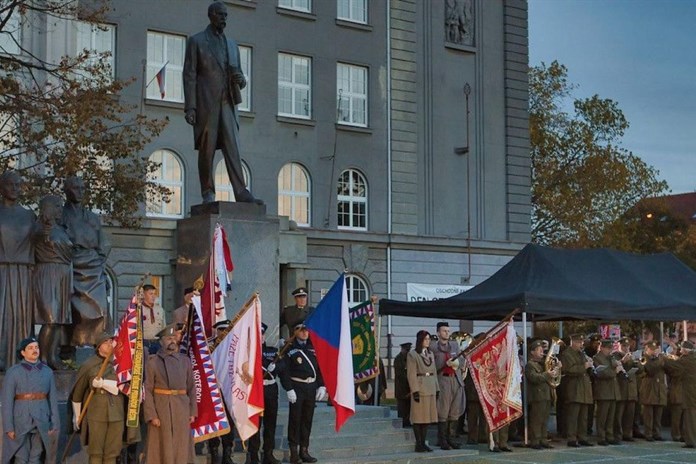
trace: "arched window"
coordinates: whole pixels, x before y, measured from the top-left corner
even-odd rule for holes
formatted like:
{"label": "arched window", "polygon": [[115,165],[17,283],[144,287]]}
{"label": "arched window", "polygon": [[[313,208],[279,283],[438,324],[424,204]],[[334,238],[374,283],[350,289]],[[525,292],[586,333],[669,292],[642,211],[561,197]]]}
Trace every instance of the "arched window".
{"label": "arched window", "polygon": [[369,289],[367,283],[359,276],[352,274],[346,274],[346,284],[349,307],[352,307],[368,300],[369,298]]}
{"label": "arched window", "polygon": [[305,169],[299,164],[295,163],[288,163],[282,167],[278,176],[278,214],[288,217],[296,222],[299,226],[309,226],[311,218],[310,215],[310,181],[309,176]]}
{"label": "arched window", "polygon": [[[218,201],[234,202],[235,200],[234,192],[223,159],[220,159],[216,165],[214,176],[215,187],[216,193],[215,200]],[[250,172],[248,167],[244,161],[241,161],[242,166],[243,176],[246,188],[251,190]]]}
{"label": "arched window", "polygon": [[367,230],[367,183],[365,177],[358,171],[354,169],[347,169],[341,173],[338,180],[337,193],[338,229]]}
{"label": "arched window", "polygon": [[150,157],[150,161],[160,164],[158,169],[149,175],[149,180],[165,187],[171,191],[169,204],[157,199],[149,195],[146,206],[146,216],[153,217],[180,218],[184,216],[184,172],[182,164],[177,156],[173,152],[166,150],[157,150]]}

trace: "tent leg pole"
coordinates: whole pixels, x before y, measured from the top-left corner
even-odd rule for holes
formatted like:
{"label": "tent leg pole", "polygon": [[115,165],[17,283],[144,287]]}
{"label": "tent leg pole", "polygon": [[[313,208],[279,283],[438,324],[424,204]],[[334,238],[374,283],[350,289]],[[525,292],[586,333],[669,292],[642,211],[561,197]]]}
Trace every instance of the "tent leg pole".
{"label": "tent leg pole", "polygon": [[660,350],[662,350],[662,348],[664,345],[664,322],[662,321],[660,321],[660,326],[659,324],[660,330],[660,335],[659,339],[660,345]]}
{"label": "tent leg pole", "polygon": [[683,320],[683,341],[687,341],[688,340],[687,325],[687,321],[685,320]]}
{"label": "tent leg pole", "polygon": [[[527,378],[523,374],[523,408],[524,430],[524,445],[527,446],[528,444],[528,411],[526,398],[524,396],[527,391]],[[527,317],[526,312],[522,312],[523,334],[523,360],[526,365],[527,359],[527,337]]]}
{"label": "tent leg pole", "polygon": [[374,382],[373,405],[376,406],[379,404],[379,399],[380,393],[379,394],[380,375],[386,375],[386,373],[383,373],[379,362],[381,355],[380,351],[381,345],[380,341],[381,333],[381,327],[382,323],[381,319],[375,307],[374,313],[377,320],[377,331],[375,339],[376,339],[376,363],[379,374],[375,377]]}

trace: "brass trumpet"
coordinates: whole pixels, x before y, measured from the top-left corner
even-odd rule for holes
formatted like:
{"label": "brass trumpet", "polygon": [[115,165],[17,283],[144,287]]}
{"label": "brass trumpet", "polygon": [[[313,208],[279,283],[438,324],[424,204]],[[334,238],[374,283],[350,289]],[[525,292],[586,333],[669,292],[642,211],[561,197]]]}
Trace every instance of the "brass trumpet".
{"label": "brass trumpet", "polygon": [[554,336],[547,352],[544,363],[545,370],[550,373],[556,370],[556,372],[548,382],[551,387],[555,388],[559,386],[561,382],[560,361],[557,356],[560,350],[560,345],[565,343],[562,340]]}

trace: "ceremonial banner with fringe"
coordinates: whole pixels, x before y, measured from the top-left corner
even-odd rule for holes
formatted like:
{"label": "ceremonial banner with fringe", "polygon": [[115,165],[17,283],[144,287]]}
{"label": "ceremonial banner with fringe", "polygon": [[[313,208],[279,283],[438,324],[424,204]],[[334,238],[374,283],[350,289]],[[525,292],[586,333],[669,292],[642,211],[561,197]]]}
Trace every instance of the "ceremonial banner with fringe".
{"label": "ceremonial banner with fringe", "polygon": [[193,307],[189,312],[189,322],[188,329],[183,336],[181,346],[181,352],[189,356],[191,361],[196,390],[198,414],[191,426],[195,443],[215,437],[230,433],[231,429],[227,417],[218,385],[201,319],[201,299],[199,295],[195,295],[192,300]]}
{"label": "ceremonial banner with fringe", "polygon": [[379,373],[379,368],[377,362],[377,358],[374,327],[375,327],[375,320],[374,309],[371,301],[366,301],[350,309],[349,314],[352,345],[352,353],[354,376],[354,382],[359,383],[376,377]]}
{"label": "ceremonial banner with fringe", "polygon": [[139,427],[139,414],[142,397],[144,358],[143,338],[141,317],[142,307],[136,293],[132,299],[117,329],[115,337],[116,343],[113,361],[119,390],[123,392],[128,398],[126,421],[126,427]]}
{"label": "ceremonial banner with fringe", "polygon": [[466,358],[470,374],[478,393],[480,402],[491,432],[498,430],[518,418],[522,416],[521,379],[521,367],[517,352],[516,334],[512,321],[494,327],[487,335],[485,340],[473,348]]}

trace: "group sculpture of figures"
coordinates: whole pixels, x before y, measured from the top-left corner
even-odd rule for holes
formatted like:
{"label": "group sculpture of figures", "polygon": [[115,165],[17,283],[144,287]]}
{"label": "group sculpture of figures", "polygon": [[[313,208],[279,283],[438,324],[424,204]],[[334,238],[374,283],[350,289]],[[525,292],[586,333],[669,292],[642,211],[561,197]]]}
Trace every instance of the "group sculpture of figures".
{"label": "group sculpture of figures", "polygon": [[[603,340],[597,335],[572,334],[565,342],[555,338],[550,342],[533,338],[528,340],[528,358],[520,360],[523,370],[524,399],[527,404],[527,446],[538,451],[553,447],[550,442],[551,431],[547,428],[552,408],[556,408],[556,433],[571,448],[618,445],[641,438],[650,442],[666,440],[661,431],[663,411],[669,408],[671,441],[682,442],[684,448],[696,447],[696,344],[691,341],[668,341],[666,353],[652,337],[644,338],[641,347],[636,337],[624,337],[618,340]],[[458,345],[450,335],[447,323],[437,323],[437,337],[424,329],[417,333],[414,351],[411,343],[404,343],[394,361],[394,394],[403,427],[413,427],[416,452],[427,452],[433,450],[425,441],[428,424],[438,423],[438,446],[445,451],[461,446],[454,438],[464,433],[464,422],[468,427],[468,446],[486,442],[492,452],[512,452],[508,441],[523,441],[525,419],[519,419],[490,434],[482,409],[479,395],[466,366],[467,350],[458,350]],[[473,340],[483,339],[486,334],[478,334]],[[594,431],[595,440],[589,440]]]}
{"label": "group sculpture of figures", "polygon": [[58,196],[48,195],[39,202],[38,219],[31,210],[20,205],[22,177],[15,171],[9,170],[0,175],[0,193],[2,200],[0,207],[0,313],[0,370],[4,371],[16,362],[14,347],[33,333],[34,325],[42,325],[37,338],[41,348],[41,360],[54,369],[63,367],[58,355],[61,345],[94,345],[96,335],[104,330],[107,294],[105,266],[109,248],[105,239],[99,216],[82,206],[84,183],[80,177],[69,177],[64,182],[65,201]]}

